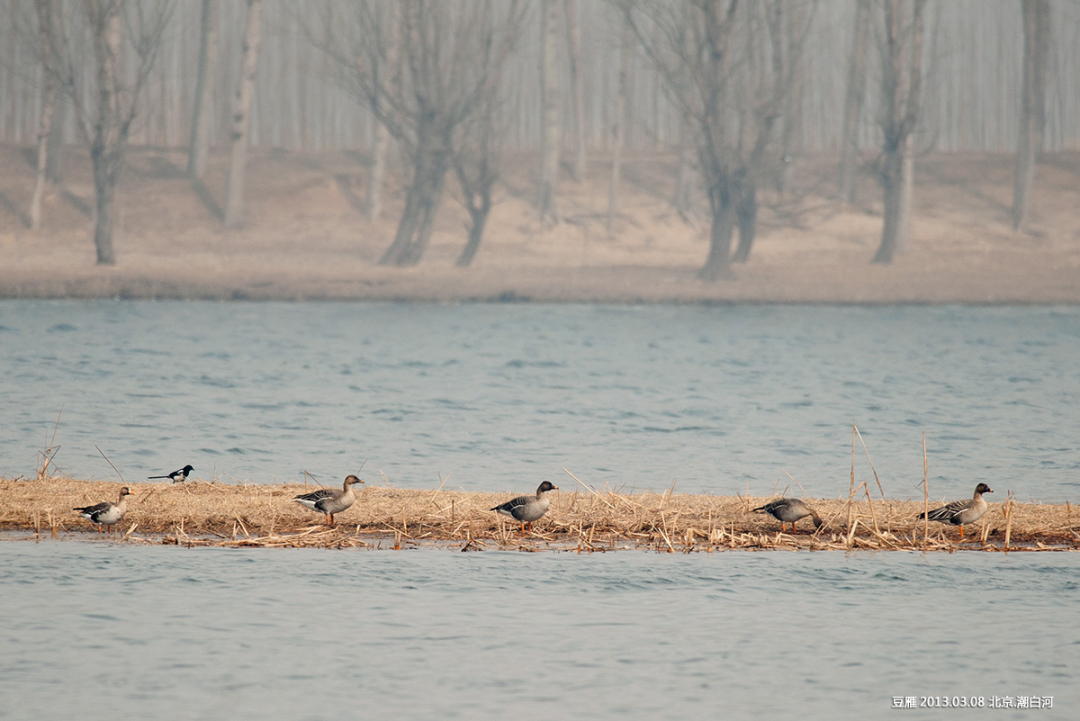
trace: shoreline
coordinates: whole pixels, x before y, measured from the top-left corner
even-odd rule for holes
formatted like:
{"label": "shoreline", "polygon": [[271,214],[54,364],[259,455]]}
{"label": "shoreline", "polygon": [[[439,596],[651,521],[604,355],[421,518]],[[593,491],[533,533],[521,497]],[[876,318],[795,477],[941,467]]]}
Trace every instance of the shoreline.
{"label": "shoreline", "polygon": [[143,276],[135,269],[95,268],[65,277],[36,277],[30,272],[15,280],[0,273],[0,300],[141,300],[277,302],[355,302],[431,304],[588,304],[711,307],[759,305],[865,307],[902,306],[943,306],[1000,307],[1005,306],[1074,307],[1080,304],[1080,268],[1062,268],[1053,273],[1035,274],[1022,283],[994,273],[964,282],[894,269],[867,268],[859,280],[831,286],[816,286],[792,274],[792,268],[758,268],[738,269],[738,279],[708,283],[697,280],[695,268],[487,269],[394,269],[365,267],[352,276],[309,277],[271,273],[254,278],[220,277],[216,274],[196,273],[197,278],[180,282],[165,277]]}
{"label": "shoreline", "polygon": [[[740,550],[778,550],[981,551],[985,552],[1080,551],[1080,519],[1074,519],[1071,504],[994,503],[980,522],[968,526],[962,543],[957,528],[931,522],[929,537],[923,537],[924,523],[916,518],[924,502],[887,499],[805,499],[821,513],[825,525],[816,533],[808,519],[799,522],[798,533],[781,532],[774,518],[749,512],[769,498],[647,492],[634,494],[564,489],[553,496],[551,511],[526,533],[489,509],[509,498],[508,493],[397,489],[375,486],[358,491],[355,506],[338,515],[336,528],[325,527],[320,516],[295,504],[291,498],[314,488],[300,484],[262,485],[225,485],[196,481],[183,484],[126,483],[132,489],[127,516],[108,534],[100,534],[71,508],[116,498],[122,483],[53,478],[44,480],[0,479],[0,495],[6,500],[0,512],[0,541],[50,537],[84,541],[99,539],[139,544],[238,547],[313,547],[326,548],[495,550],[603,552],[621,550],[676,552]],[[14,539],[19,532],[34,535]]]}

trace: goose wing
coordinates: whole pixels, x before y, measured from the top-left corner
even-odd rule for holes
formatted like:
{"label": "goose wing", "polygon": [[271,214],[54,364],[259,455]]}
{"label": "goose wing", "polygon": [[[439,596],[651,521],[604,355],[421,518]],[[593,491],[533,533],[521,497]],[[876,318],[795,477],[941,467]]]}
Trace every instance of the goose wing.
{"label": "goose wing", "polygon": [[959,525],[959,520],[962,514],[973,506],[976,502],[972,499],[955,501],[946,505],[930,511],[925,516],[930,520],[941,522],[951,523],[955,525]]}
{"label": "goose wing", "polygon": [[113,504],[109,502],[102,502],[95,505],[73,509],[86,517],[93,520],[95,517],[105,513],[112,508]]}
{"label": "goose wing", "polygon": [[332,489],[320,489],[309,493],[296,496],[294,500],[298,503],[314,510],[323,510],[320,505],[336,499],[340,492]]}
{"label": "goose wing", "polygon": [[490,510],[517,518],[531,500],[535,500],[535,496],[519,496]]}

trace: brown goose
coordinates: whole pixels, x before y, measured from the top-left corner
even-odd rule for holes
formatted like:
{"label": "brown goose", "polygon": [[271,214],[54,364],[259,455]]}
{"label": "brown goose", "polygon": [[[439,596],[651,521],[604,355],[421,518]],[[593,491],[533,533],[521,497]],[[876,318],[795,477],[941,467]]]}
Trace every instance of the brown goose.
{"label": "brown goose", "polygon": [[803,501],[793,498],[782,498],[754,509],[754,512],[769,514],[782,522],[782,533],[785,528],[785,524],[789,522],[792,524],[792,535],[795,531],[795,522],[807,516],[812,517],[815,528],[820,528],[823,522],[819,515]]}
{"label": "brown goose", "polygon": [[104,502],[85,507],[73,509],[92,522],[97,524],[99,533],[102,533],[102,526],[112,526],[120,522],[126,514],[126,497],[131,494],[129,487],[122,487],[119,493],[118,503]]}
{"label": "brown goose", "polygon": [[984,483],[979,483],[976,487],[972,499],[955,501],[943,506],[917,515],[918,519],[926,518],[930,520],[959,526],[961,538],[964,536],[963,525],[973,523],[982,517],[988,509],[988,504],[983,498],[983,493],[993,493],[992,489]]}
{"label": "brown goose", "polygon": [[557,490],[557,486],[545,480],[539,486],[534,496],[525,495],[517,497],[490,510],[510,517],[520,522],[522,526],[521,531],[525,532],[525,524],[528,523],[530,532],[532,522],[541,518],[549,510],[550,500],[547,494],[553,490]]}
{"label": "brown goose", "polygon": [[349,475],[345,479],[341,490],[331,489],[322,489],[309,493],[297,496],[293,499],[298,503],[310,509],[324,514],[327,526],[335,526],[334,515],[344,511],[353,505],[356,499],[352,485],[365,482],[354,475]]}

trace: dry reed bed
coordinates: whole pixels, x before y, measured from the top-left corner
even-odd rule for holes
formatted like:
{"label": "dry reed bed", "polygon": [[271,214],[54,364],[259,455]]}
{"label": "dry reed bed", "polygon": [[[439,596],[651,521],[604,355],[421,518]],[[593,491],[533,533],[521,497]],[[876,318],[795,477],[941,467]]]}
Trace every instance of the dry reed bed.
{"label": "dry reed bed", "polygon": [[[816,534],[808,518],[798,523],[798,534],[779,533],[779,521],[750,511],[768,498],[657,493],[624,494],[586,489],[556,493],[549,513],[524,535],[511,521],[489,510],[513,494],[430,490],[404,490],[374,486],[359,491],[357,504],[337,517],[337,529],[326,529],[320,516],[292,502],[294,496],[314,488],[301,485],[227,485],[193,481],[186,484],[129,483],[128,513],[113,535],[126,541],[199,545],[278,547],[397,547],[420,544],[451,545],[465,549],[497,548],[602,550],[640,548],[668,551],[740,549],[800,549],[953,550],[959,547],[986,550],[1080,550],[1080,519],[1069,504],[994,503],[980,522],[966,528],[966,542],[960,547],[958,529],[930,522],[928,539],[923,536],[924,523],[915,517],[923,510],[923,501],[810,499],[826,523]],[[71,509],[116,498],[121,484],[54,478],[43,480],[0,480],[0,529],[43,532],[91,532],[95,528]]]}

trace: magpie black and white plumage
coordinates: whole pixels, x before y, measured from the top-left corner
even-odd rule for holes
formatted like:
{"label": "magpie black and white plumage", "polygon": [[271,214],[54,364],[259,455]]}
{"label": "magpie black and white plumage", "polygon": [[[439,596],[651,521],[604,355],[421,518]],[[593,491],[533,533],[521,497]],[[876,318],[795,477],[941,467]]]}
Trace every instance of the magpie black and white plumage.
{"label": "magpie black and white plumage", "polygon": [[993,493],[992,489],[984,483],[979,483],[976,487],[972,499],[954,501],[944,506],[919,514],[917,518],[960,526],[961,540],[964,536],[963,525],[973,523],[982,517],[988,509],[988,504],[983,498],[983,493]]}
{"label": "magpie black and white plumage", "polygon": [[122,487],[119,493],[118,503],[104,502],[90,506],[72,509],[98,526],[98,532],[102,533],[102,526],[112,526],[120,522],[126,513],[126,496],[132,495],[128,487]]}
{"label": "magpie black and white plumage", "polygon": [[180,483],[185,482],[188,476],[194,469],[191,465],[185,465],[184,467],[169,474],[165,475],[148,477],[148,479],[163,479],[168,478],[174,483]]}
{"label": "magpie black and white plumage", "polygon": [[343,512],[353,505],[356,499],[352,485],[365,482],[354,475],[348,475],[344,481],[342,489],[322,489],[309,493],[296,496],[294,501],[312,510],[323,513],[328,526],[335,526],[334,515]]}
{"label": "magpie black and white plumage", "polygon": [[541,518],[549,510],[550,500],[547,495],[550,491],[557,490],[557,486],[548,481],[544,481],[539,486],[535,495],[529,495],[519,496],[490,510],[510,517],[521,523],[523,533],[527,522],[530,531],[532,522]]}
{"label": "magpie black and white plumage", "polygon": [[782,498],[754,509],[754,512],[768,514],[781,521],[783,531],[787,523],[791,523],[793,535],[795,532],[795,522],[807,516],[812,517],[816,529],[824,523],[815,510],[801,500],[793,498]]}

